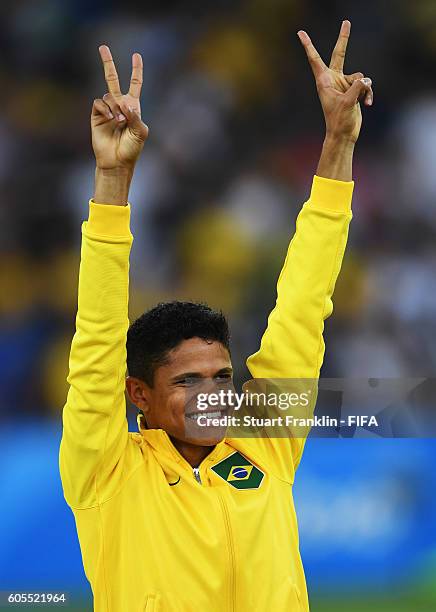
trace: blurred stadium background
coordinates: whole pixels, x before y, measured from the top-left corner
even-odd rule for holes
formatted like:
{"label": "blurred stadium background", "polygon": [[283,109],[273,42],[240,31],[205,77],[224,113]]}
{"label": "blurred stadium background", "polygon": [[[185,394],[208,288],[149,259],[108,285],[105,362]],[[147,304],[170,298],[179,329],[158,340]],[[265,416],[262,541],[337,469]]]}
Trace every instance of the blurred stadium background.
{"label": "blurred stadium background", "polygon": [[[91,610],[91,593],[83,573],[73,517],[63,500],[57,468],[61,410],[65,399],[69,347],[74,329],[81,222],[85,219],[93,186],[94,163],[90,144],[89,117],[92,100],[105,92],[97,45],[110,43],[123,84],[128,84],[131,52],[140,51],[144,58],[143,115],[151,134],[138,168],[131,195],[134,242],[131,264],[131,320],[157,301],[177,298],[200,299],[223,309],[232,321],[234,362],[243,378],[245,357],[256,349],[275,296],[275,285],[298,210],[308,194],[323,138],[323,121],[310,70],[295,33],[306,28],[325,59],[329,58],[342,18],[352,19],[352,33],[346,66],[349,72],[360,70],[374,79],[375,106],[364,112],[364,125],[355,160],[354,218],[343,270],[335,295],[335,313],[326,327],[325,377],[392,377],[436,375],[436,3],[429,0],[384,2],[284,0],[154,1],[4,0],[0,25],[2,108],[0,119],[0,456],[0,591],[67,591],[71,597],[70,610]],[[436,610],[436,443],[432,440],[317,440],[309,441],[295,487],[301,542],[313,611],[412,612]]]}

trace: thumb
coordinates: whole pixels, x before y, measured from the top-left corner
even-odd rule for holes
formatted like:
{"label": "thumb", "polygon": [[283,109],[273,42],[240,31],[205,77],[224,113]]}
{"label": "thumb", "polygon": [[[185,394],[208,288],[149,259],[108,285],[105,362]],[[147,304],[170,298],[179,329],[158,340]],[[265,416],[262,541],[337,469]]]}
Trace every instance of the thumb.
{"label": "thumb", "polygon": [[360,99],[365,97],[368,92],[370,92],[372,83],[371,79],[367,78],[359,78],[361,79],[356,79],[346,93],[345,93],[343,98],[345,106],[350,107],[354,106],[358,101]]}
{"label": "thumb", "polygon": [[123,105],[123,111],[126,117],[127,125],[133,134],[139,139],[143,141],[147,139],[149,132],[148,126],[142,122],[141,118],[138,112],[131,107]]}

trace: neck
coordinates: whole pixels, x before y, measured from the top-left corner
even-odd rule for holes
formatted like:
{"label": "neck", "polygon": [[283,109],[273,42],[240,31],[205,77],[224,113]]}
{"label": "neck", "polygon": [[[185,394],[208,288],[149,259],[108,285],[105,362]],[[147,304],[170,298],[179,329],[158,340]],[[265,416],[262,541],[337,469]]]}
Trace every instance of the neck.
{"label": "neck", "polygon": [[178,440],[172,437],[170,437],[171,442],[177,450],[189,464],[193,467],[197,467],[210,453],[213,450],[214,446],[201,446]]}

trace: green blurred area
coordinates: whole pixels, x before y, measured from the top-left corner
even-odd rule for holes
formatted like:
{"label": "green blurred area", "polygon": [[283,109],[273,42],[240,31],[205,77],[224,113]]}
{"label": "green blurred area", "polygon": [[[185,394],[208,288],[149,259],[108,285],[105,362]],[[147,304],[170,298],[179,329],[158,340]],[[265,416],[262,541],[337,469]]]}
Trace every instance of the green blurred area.
{"label": "green blurred area", "polygon": [[[409,595],[398,598],[394,598],[386,596],[386,598],[346,599],[313,598],[310,607],[311,612],[435,612],[436,608],[436,598],[424,596]],[[92,612],[92,605],[85,602],[75,602],[75,605],[57,606],[51,606],[52,609],[61,609],[70,612]],[[9,607],[0,607],[0,610],[26,610],[47,607],[49,606],[16,606],[9,605]]]}
{"label": "green blurred area", "polygon": [[411,598],[391,599],[353,599],[349,600],[325,599],[316,599],[311,601],[311,612],[434,612],[436,609],[436,600]]}

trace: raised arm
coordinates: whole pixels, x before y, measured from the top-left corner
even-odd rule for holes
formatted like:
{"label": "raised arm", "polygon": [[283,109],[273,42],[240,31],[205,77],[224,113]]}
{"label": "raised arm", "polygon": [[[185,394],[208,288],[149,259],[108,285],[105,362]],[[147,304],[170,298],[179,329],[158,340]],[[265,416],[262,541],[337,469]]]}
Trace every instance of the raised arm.
{"label": "raised arm", "polygon": [[[359,100],[363,100],[367,106],[372,105],[373,97],[370,79],[365,79],[361,72],[346,77],[343,73],[344,56],[350,31],[350,23],[344,20],[329,66],[325,65],[305,32],[300,31],[298,35],[305,49],[315,77],[318,92],[326,122],[326,136],[309,200],[305,203],[298,217],[295,234],[290,244],[284,265],[278,280],[276,306],[269,315],[267,328],[262,338],[260,349],[248,358],[247,365],[254,378],[284,379],[301,378],[315,379],[319,376],[324,354],[323,332],[325,319],[332,314],[332,296],[343,258],[351,218],[352,180],[352,162],[354,147],[359,134],[362,120]],[[291,440],[291,451],[295,467],[299,462],[304,443],[303,439]],[[282,441],[281,446],[286,448],[286,444]]]}
{"label": "raised arm", "polygon": [[133,445],[129,449],[125,403],[126,341],[128,322],[129,256],[133,237],[130,231],[130,208],[128,194],[135,164],[148,134],[148,128],[141,121],[139,100],[142,78],[142,59],[138,53],[132,56],[132,77],[128,95],[121,94],[117,73],[109,48],[102,45],[100,52],[109,91],[101,99],[94,100],[91,117],[92,144],[96,159],[95,194],[89,205],[89,219],[82,224],[82,241],[76,326],[70,353],[68,382],[70,386],[63,412],[63,433],[60,451],[60,471],[66,501],[75,508],[86,508],[98,503],[103,490],[107,494],[117,486],[118,476],[125,472],[124,452],[134,452]]}
{"label": "raised arm", "polygon": [[328,69],[319,55],[307,34],[302,31],[298,33],[313,71],[326,123],[326,135],[310,198],[298,216],[295,234],[290,244],[285,263],[278,280],[277,302],[268,319],[268,326],[262,340],[260,349],[246,361],[252,376],[260,378],[277,378],[318,377],[324,350],[322,335],[323,322],[332,312],[331,298],[340,268],[347,238],[348,225],[351,218],[352,174],[352,162],[354,146],[359,134],[362,120],[359,99],[363,98],[368,105],[372,104],[371,81],[358,72],[348,76],[343,75],[343,64],[350,31],[350,21],[344,21]]}

